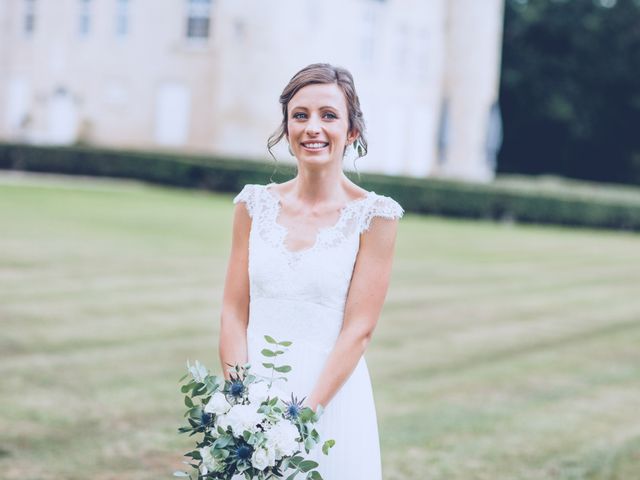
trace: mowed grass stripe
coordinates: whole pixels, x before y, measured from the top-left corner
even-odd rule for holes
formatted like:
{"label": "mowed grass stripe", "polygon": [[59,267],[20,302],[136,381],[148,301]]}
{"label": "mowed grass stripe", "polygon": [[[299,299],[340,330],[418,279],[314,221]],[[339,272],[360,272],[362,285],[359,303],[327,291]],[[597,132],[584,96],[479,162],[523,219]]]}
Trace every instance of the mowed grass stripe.
{"label": "mowed grass stripe", "polygon": [[[640,280],[640,237],[626,233],[457,221],[406,214],[400,225],[393,276],[385,307],[367,355],[375,391],[383,451],[384,479],[556,479],[560,480],[629,479],[640,469],[640,433],[634,415],[640,400],[640,297],[634,291]],[[0,221],[7,227],[0,238],[0,372],[4,380],[0,386],[0,478],[139,479],[166,477],[179,467],[191,440],[176,434],[184,408],[176,385],[187,359],[200,359],[216,370],[219,312],[231,232],[232,196],[164,189],[128,183],[31,176],[4,181],[0,174]]]}

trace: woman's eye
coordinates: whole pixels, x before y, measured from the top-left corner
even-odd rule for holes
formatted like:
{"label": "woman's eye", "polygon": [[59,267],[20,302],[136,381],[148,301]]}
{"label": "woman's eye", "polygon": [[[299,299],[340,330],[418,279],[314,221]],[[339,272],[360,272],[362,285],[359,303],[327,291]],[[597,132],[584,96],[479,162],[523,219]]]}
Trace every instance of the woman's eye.
{"label": "woman's eye", "polygon": [[[302,119],[306,118],[306,114],[302,112],[299,112],[292,114],[292,118],[295,119]],[[331,112],[325,112],[323,115],[324,118],[334,119],[338,119],[337,115]]]}

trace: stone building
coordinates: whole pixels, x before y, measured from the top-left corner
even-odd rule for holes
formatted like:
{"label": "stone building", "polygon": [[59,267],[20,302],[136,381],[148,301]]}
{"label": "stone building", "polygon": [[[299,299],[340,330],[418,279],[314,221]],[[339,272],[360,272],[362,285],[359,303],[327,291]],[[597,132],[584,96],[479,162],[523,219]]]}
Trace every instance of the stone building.
{"label": "stone building", "polygon": [[[307,64],[324,61],[346,67],[353,73],[367,124],[369,155],[354,162],[357,170],[416,176],[441,176],[485,182],[494,177],[496,152],[500,142],[500,118],[497,104],[504,0],[167,0],[1,0],[0,5],[0,141],[60,144],[81,142],[119,148],[168,149],[267,159],[266,140],[280,123],[279,93],[294,73]],[[294,161],[282,146],[273,152],[283,162]],[[353,170],[352,155],[344,163]]]}

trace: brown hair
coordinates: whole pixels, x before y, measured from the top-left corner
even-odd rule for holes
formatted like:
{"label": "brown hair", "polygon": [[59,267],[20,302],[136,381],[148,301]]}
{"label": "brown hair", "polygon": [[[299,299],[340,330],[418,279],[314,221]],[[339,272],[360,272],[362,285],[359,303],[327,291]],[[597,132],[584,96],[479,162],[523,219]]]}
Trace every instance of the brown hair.
{"label": "brown hair", "polygon": [[283,118],[279,127],[268,139],[267,147],[271,156],[275,159],[271,150],[287,133],[288,104],[295,94],[304,87],[313,84],[329,84],[334,83],[338,85],[344,93],[348,110],[349,126],[349,132],[356,129],[358,136],[353,145],[358,157],[366,156],[368,144],[364,135],[365,125],[358,96],[357,96],[352,75],[347,69],[326,63],[316,63],[307,66],[294,75],[284,89],[279,100],[282,107]]}

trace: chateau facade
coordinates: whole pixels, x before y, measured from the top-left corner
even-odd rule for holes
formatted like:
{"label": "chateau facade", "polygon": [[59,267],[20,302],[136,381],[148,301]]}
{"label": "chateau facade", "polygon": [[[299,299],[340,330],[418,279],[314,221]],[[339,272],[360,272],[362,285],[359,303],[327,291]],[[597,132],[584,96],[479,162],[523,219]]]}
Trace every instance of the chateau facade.
{"label": "chateau facade", "polygon": [[[86,143],[115,148],[140,149],[169,149],[267,160],[266,140],[281,122],[278,96],[294,72],[311,63],[327,62],[346,67],[353,73],[367,126],[369,154],[354,162],[357,170],[422,177],[435,176],[485,182],[493,178],[501,134],[498,95],[504,0],[205,0],[1,0],[0,9],[0,141],[58,144]],[[279,161],[293,162],[284,144],[273,150]],[[345,167],[353,170],[353,155],[345,158]]]}

